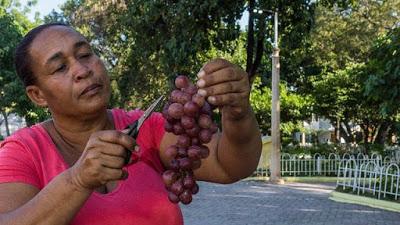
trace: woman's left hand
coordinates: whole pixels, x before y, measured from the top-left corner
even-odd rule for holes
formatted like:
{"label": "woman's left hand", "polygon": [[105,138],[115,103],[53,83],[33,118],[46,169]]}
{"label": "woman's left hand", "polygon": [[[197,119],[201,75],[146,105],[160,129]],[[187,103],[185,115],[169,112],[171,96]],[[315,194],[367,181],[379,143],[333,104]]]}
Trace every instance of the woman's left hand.
{"label": "woman's left hand", "polygon": [[233,120],[239,120],[248,114],[250,110],[249,98],[250,92],[250,88],[248,75],[244,70],[224,59],[215,59],[205,64],[197,75],[199,79],[197,82],[199,89],[198,93],[206,97],[208,102],[215,106],[219,107],[226,119]]}

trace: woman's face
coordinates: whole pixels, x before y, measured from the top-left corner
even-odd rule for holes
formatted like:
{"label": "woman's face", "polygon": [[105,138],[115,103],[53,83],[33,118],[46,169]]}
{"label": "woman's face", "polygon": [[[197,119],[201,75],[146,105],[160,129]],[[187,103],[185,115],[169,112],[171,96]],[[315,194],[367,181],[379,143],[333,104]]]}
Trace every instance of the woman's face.
{"label": "woman's face", "polygon": [[58,115],[73,116],[96,113],[107,107],[110,95],[110,82],[104,65],[97,55],[95,55],[86,39],[81,35],[69,27],[61,26],[52,26],[42,31],[34,40],[31,45],[30,52],[32,69],[36,79],[35,85],[27,87],[28,94],[32,99],[31,94],[36,95],[36,103],[43,106],[48,106],[51,112]]}

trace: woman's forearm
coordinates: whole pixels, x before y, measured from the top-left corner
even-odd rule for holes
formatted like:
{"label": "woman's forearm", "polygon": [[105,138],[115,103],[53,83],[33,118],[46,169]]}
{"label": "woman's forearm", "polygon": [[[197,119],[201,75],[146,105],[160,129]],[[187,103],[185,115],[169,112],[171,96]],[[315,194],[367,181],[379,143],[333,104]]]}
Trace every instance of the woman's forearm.
{"label": "woman's forearm", "polygon": [[250,107],[248,113],[242,118],[238,120],[229,120],[222,116],[222,135],[218,144],[218,160],[230,178],[234,181],[247,177],[255,170],[258,164],[262,146],[261,135],[255,116],[251,108]]}
{"label": "woman's forearm", "polygon": [[0,214],[0,224],[11,225],[22,225],[41,224],[45,225],[64,224],[69,224],[79,210],[89,197],[92,191],[85,189],[78,189],[73,183],[69,170],[66,171],[54,178],[49,184],[30,200],[25,204],[14,210],[6,213]]}

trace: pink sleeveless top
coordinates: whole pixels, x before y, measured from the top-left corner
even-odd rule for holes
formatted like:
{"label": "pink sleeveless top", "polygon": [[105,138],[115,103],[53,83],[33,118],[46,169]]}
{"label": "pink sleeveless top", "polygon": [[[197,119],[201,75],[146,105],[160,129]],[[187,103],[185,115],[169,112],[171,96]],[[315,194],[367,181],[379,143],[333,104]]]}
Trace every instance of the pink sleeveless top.
{"label": "pink sleeveless top", "polygon": [[[179,206],[169,202],[161,176],[164,169],[159,156],[159,146],[164,133],[164,120],[160,113],[153,113],[151,117],[147,119],[141,128],[137,140],[141,153],[140,161],[127,167],[129,174],[128,180],[120,181],[112,192],[105,194],[94,192],[89,198],[77,214],[71,224],[82,225],[107,225],[111,224],[116,225],[120,224],[129,225],[183,225],[183,218]],[[24,128],[16,132],[0,144],[0,183],[13,182],[20,182],[32,185],[40,189],[47,185],[53,178],[68,168],[68,166],[59,153],[47,132],[39,123],[29,128]],[[121,130],[134,121],[144,112],[138,110],[127,112],[115,108],[112,112],[116,129]]]}

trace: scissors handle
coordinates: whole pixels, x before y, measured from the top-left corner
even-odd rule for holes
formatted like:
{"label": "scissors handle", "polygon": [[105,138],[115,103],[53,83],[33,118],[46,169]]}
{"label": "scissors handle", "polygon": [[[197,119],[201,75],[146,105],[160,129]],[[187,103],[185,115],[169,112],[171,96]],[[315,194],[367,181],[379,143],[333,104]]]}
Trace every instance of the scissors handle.
{"label": "scissors handle", "polygon": [[[138,124],[138,120],[135,121],[135,122],[126,127],[127,130],[128,128],[128,132],[127,134],[135,139],[137,138],[138,134],[138,128],[137,130]],[[132,156],[132,151],[127,149],[126,150],[126,154],[127,152],[125,159],[125,165],[127,165],[129,163],[130,159]],[[139,158],[137,157],[139,156],[135,155],[135,161]]]}

